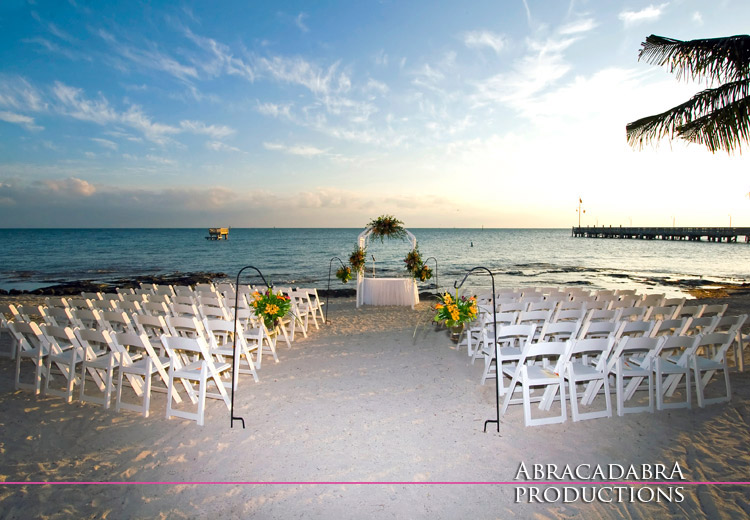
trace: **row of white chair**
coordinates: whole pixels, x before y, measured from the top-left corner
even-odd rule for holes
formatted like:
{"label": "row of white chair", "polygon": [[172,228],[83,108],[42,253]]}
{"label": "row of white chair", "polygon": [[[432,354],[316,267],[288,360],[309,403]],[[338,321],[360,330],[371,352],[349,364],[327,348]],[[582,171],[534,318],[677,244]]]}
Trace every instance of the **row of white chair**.
{"label": "row of white chair", "polygon": [[[498,389],[500,396],[504,396],[503,413],[511,403],[523,402],[526,425],[565,421],[566,416],[564,380],[568,380],[573,420],[611,416],[611,407],[609,394],[610,378],[615,382],[618,415],[635,411],[653,411],[654,394],[658,409],[680,406],[690,407],[690,371],[693,371],[699,407],[714,402],[729,400],[731,395],[727,354],[747,317],[741,314],[724,332],[701,332],[694,336],[684,335],[682,330],[659,336],[660,322],[643,326],[632,326],[638,322],[620,322],[615,333],[602,331],[600,336],[578,335],[568,335],[536,336],[537,325],[508,325],[499,329],[497,336],[497,357],[494,375],[489,371],[492,361],[486,361],[484,378],[499,374]],[[561,414],[554,418],[531,419],[530,410],[531,397],[529,389],[534,386],[547,386],[539,408],[548,410],[555,392],[560,391]],[[719,370],[723,370],[726,387],[726,395],[711,399],[705,398],[704,391],[713,374]],[[642,385],[644,378],[647,382],[648,402],[646,406],[628,408],[625,404]],[[579,413],[579,406],[590,405],[603,387],[606,405],[603,411]],[[684,401],[680,403],[665,403],[664,397],[673,395],[683,378],[686,380]],[[513,394],[520,383],[523,397],[514,400]],[[581,384],[586,385],[579,402],[576,387]],[[504,385],[504,378],[510,378],[509,388]],[[715,326],[722,318],[714,317]],[[656,390],[652,387],[656,379]]]}

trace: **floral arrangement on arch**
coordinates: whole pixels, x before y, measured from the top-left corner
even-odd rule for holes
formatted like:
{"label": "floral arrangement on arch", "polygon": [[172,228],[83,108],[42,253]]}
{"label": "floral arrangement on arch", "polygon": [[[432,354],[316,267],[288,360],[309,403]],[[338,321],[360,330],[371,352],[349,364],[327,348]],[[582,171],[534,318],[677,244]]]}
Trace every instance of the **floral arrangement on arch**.
{"label": "floral arrangement on arch", "polygon": [[417,245],[415,248],[409,252],[404,260],[406,269],[412,276],[414,278],[424,282],[432,277],[432,272],[430,268],[423,263],[421,255]]}
{"label": "floral arrangement on arch", "polygon": [[338,269],[336,273],[336,277],[343,283],[345,284],[352,279],[352,272],[351,267],[345,266]]}
{"label": "floral arrangement on arch", "polygon": [[349,262],[351,266],[354,271],[359,272],[363,271],[365,265],[366,253],[366,248],[357,247],[351,254],[349,258]]}
{"label": "floral arrangement on arch", "polygon": [[406,231],[403,226],[403,222],[390,215],[382,215],[371,221],[368,225],[372,230],[372,236],[380,238],[382,243],[385,237],[390,238],[404,239],[406,236]]}
{"label": "floral arrangement on arch", "polygon": [[436,304],[435,308],[437,312],[433,320],[437,322],[444,322],[447,327],[454,327],[475,320],[477,316],[478,310],[476,299],[474,296],[467,298],[464,296],[458,297],[446,292],[440,298],[440,303]]}
{"label": "floral arrangement on arch", "polygon": [[291,310],[291,302],[289,297],[284,295],[281,291],[274,293],[270,287],[265,292],[261,293],[257,291],[253,293],[253,300],[251,304],[254,309],[257,316],[261,317],[268,328],[273,327],[277,319],[284,317]]}

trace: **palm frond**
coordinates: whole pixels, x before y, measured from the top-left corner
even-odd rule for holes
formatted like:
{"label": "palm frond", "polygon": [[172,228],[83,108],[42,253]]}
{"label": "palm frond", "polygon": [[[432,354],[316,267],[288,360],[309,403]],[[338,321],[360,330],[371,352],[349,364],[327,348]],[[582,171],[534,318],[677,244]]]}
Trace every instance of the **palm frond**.
{"label": "palm frond", "polygon": [[730,152],[736,149],[741,153],[743,141],[748,142],[750,138],[750,97],[745,97],[703,116],[690,121],[677,128],[677,133],[682,139],[704,145],[714,153],[718,150],[723,150]]}
{"label": "palm frond", "polygon": [[[702,134],[701,128],[712,128],[708,124],[712,117],[725,122],[739,125],[736,129],[724,131],[727,136],[734,135],[741,139],[747,129],[748,121],[746,116],[744,120],[738,115],[733,118],[721,117],[722,111],[726,109],[730,112],[734,111],[739,106],[743,106],[740,102],[749,98],[750,94],[750,80],[746,79],[739,81],[731,82],[716,88],[705,90],[697,94],[687,101],[662,113],[642,118],[626,125],[627,139],[630,145],[634,147],[642,148],[647,141],[658,140],[664,137],[673,137],[677,135],[691,141],[704,142],[705,136],[700,140],[687,137]],[[713,148],[709,143],[705,143],[713,151],[727,147]],[[704,123],[691,126],[691,122],[704,121]],[[735,142],[732,138],[728,141],[719,141],[725,144]]]}
{"label": "palm frond", "polygon": [[747,77],[750,70],[750,35],[745,35],[685,41],[654,35],[650,35],[642,45],[639,55],[639,60],[643,59],[649,63],[662,66],[669,65],[670,71],[677,74],[678,80],[684,74],[694,79],[703,77],[721,82],[738,80]]}

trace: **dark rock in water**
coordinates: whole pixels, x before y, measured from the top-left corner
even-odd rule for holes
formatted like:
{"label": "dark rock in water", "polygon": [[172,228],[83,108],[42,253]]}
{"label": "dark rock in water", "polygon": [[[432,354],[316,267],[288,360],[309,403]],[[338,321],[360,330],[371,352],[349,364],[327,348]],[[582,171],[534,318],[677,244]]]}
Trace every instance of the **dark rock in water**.
{"label": "dark rock in water", "polygon": [[0,289],[0,295],[7,295],[8,293],[8,291],[3,289]]}
{"label": "dark rock in water", "polygon": [[319,297],[352,297],[356,296],[356,289],[331,289],[330,291],[325,289],[318,289],[318,293]]}
{"label": "dark rock in water", "polygon": [[[215,280],[224,279],[228,276],[223,273],[202,272],[182,273],[178,272],[169,274],[157,275],[148,275],[132,278],[111,280],[106,282],[94,282],[90,280],[84,280],[54,285],[33,290],[26,293],[41,295],[67,296],[78,295],[82,292],[92,292],[115,293],[117,288],[139,288],[141,283],[154,283],[160,285],[194,285],[200,283],[209,283]],[[21,294],[27,291],[10,290],[10,294]]]}

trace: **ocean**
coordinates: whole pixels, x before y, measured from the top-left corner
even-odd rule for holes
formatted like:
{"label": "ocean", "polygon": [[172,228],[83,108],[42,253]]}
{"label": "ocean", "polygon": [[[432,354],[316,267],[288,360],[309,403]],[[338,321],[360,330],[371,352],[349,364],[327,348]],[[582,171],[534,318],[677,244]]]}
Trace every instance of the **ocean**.
{"label": "ocean", "polygon": [[[354,288],[353,281],[344,286],[333,276],[340,265],[334,257],[346,263],[362,229],[250,229],[232,228],[227,241],[206,241],[207,229],[0,229],[0,289],[28,290],[78,280],[106,281],[137,276],[199,271],[222,272],[233,280],[242,266],[252,265],[260,269],[268,281],[280,285],[327,287],[330,265],[332,289]],[[575,285],[603,289],[628,288],[674,295],[682,294],[679,283],[696,284],[740,283],[750,281],[750,244],[572,238],[570,229],[409,229],[417,238],[422,257],[437,274],[440,289],[452,288],[472,267],[483,266],[493,271],[496,287],[553,286]],[[407,240],[369,240],[366,270],[368,276],[405,276],[403,259],[412,246]],[[484,270],[470,275],[467,286],[490,286],[490,278]],[[243,283],[260,283],[260,279],[252,270],[243,272]],[[419,285],[422,291],[434,291],[436,278]]]}

